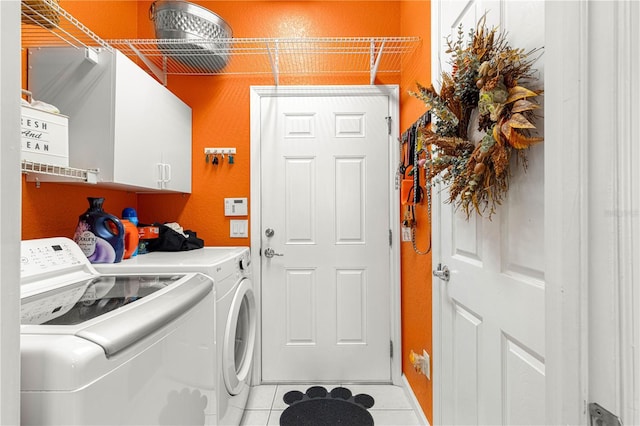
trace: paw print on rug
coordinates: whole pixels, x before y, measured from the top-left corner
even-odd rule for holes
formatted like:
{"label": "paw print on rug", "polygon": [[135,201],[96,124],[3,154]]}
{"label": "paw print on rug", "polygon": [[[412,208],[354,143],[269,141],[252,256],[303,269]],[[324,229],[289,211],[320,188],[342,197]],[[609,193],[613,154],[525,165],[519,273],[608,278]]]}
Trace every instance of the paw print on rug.
{"label": "paw print on rug", "polygon": [[323,386],[314,386],[307,389],[305,393],[296,390],[288,392],[284,395],[283,400],[289,407],[285,409],[280,418],[280,426],[327,426],[342,425],[363,426],[374,425],[373,419],[368,410],[374,405],[374,398],[367,394],[358,394],[354,396],[349,389],[342,387],[337,387],[328,392]]}

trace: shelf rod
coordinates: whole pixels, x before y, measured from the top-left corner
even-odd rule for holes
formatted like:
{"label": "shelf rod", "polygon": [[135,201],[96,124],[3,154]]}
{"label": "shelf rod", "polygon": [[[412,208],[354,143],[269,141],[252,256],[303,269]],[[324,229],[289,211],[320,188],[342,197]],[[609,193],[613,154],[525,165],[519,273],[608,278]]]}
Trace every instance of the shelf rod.
{"label": "shelf rod", "polygon": [[279,83],[278,60],[279,59],[278,52],[278,39],[274,40],[275,50],[275,59],[267,42],[266,44],[269,60],[274,78],[274,83],[277,87]]}
{"label": "shelf rod", "polygon": [[167,76],[165,72],[158,67],[137,49],[133,44],[129,42],[128,45],[131,50],[136,54],[139,59],[143,61],[143,62],[162,84],[166,87],[167,85]]}
{"label": "shelf rod", "polygon": [[370,73],[370,84],[373,85],[375,81],[375,78],[379,68],[380,62],[382,56],[385,43],[385,40],[382,41],[380,47],[377,57],[374,64],[375,47],[375,43],[372,39],[371,44],[371,65],[372,65]]}

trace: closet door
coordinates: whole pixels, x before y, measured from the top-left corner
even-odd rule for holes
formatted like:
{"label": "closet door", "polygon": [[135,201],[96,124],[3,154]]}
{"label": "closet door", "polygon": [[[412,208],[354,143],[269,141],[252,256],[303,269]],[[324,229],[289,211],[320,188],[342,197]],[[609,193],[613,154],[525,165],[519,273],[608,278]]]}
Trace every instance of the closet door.
{"label": "closet door", "polygon": [[[451,425],[474,424],[545,424],[545,285],[544,240],[544,145],[540,144],[528,150],[529,166],[526,173],[514,162],[508,195],[491,220],[472,212],[468,220],[464,211],[447,202],[449,196],[445,187],[434,189],[434,267],[439,264],[450,271],[449,280],[433,278],[434,322],[434,423]],[[487,26],[497,26],[508,33],[509,45],[527,50],[544,46],[544,2],[528,2],[438,1],[434,10],[434,50],[439,53],[434,64],[451,73],[445,37],[457,38],[458,28],[462,24],[466,44],[467,35],[485,13]],[[544,57],[535,64],[540,74],[538,86],[542,89]],[[434,79],[441,74],[440,70],[433,70]]]}

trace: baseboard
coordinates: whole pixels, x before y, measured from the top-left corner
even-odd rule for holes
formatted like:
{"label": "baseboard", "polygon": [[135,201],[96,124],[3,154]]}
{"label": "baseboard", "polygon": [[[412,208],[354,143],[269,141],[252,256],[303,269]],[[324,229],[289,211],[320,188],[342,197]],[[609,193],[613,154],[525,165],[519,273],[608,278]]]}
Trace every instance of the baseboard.
{"label": "baseboard", "polygon": [[400,377],[402,378],[402,386],[410,403],[420,422],[424,426],[431,426],[423,411],[409,383],[404,374]]}

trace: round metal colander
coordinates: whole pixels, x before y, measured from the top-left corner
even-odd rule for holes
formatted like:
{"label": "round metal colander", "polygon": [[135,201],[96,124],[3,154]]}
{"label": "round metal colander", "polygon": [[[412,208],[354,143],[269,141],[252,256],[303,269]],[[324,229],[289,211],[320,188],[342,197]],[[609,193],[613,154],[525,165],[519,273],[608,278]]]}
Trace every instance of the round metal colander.
{"label": "round metal colander", "polygon": [[159,39],[158,48],[169,57],[185,65],[198,70],[216,72],[225,67],[228,63],[230,46],[228,40],[223,41],[219,39],[230,39],[232,35],[232,29],[221,17],[207,9],[196,4],[185,1],[179,1],[160,0],[152,3],[149,11],[150,19],[154,21],[156,38]]}

